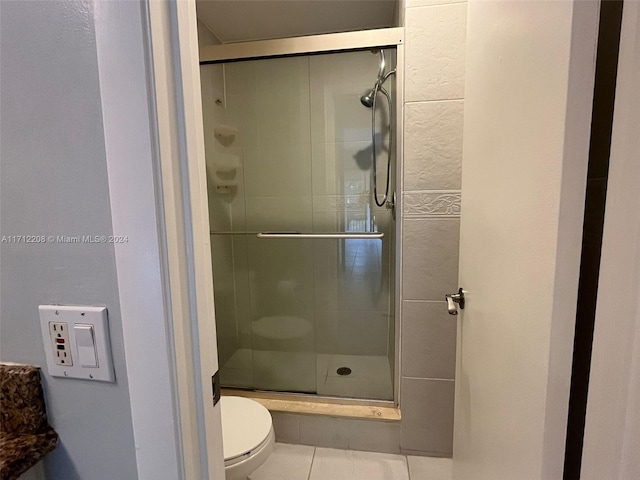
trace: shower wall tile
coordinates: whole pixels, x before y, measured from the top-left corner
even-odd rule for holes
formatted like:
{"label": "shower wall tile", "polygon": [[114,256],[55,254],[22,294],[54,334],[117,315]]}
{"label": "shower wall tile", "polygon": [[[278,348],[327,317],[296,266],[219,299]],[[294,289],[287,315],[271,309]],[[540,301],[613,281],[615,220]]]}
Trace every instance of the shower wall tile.
{"label": "shower wall tile", "polygon": [[235,299],[233,279],[233,256],[232,239],[228,237],[222,237],[211,235],[212,267],[217,274],[214,285],[215,305],[215,310],[217,321],[217,334],[219,363],[223,365],[229,360],[238,347],[237,328],[237,314],[235,306]]}
{"label": "shower wall tile", "polygon": [[214,183],[211,180],[212,172],[207,169],[207,187],[209,194],[208,202],[209,214],[209,225],[211,231],[226,231],[231,230],[232,218],[229,204],[226,200],[226,198],[221,198],[216,192]]}
{"label": "shower wall tile", "polygon": [[443,380],[402,378],[401,385],[402,404],[401,441],[402,449],[425,452],[440,455],[451,455],[453,442],[454,385],[454,380]]}
{"label": "shower wall tile", "polygon": [[370,240],[352,239],[348,240],[314,240],[314,292],[317,309],[324,312],[341,312],[355,314],[355,312],[387,312],[389,305],[389,281],[388,276],[389,264],[388,245],[380,240]]}
{"label": "shower wall tile", "polygon": [[310,231],[312,227],[312,198],[308,195],[303,196],[286,196],[260,197],[246,196],[246,220],[247,230],[252,231]]}
{"label": "shower wall tile", "polygon": [[249,388],[253,385],[253,355],[251,350],[247,348],[240,348],[235,351],[230,359],[220,366],[221,383],[228,387]]}
{"label": "shower wall tile", "polygon": [[299,57],[293,57],[273,58],[255,61],[255,73],[257,77],[257,88],[259,92],[267,94],[275,92],[308,88],[309,84],[309,57],[301,56]]}
{"label": "shower wall tile", "polygon": [[379,66],[379,59],[378,55],[373,55],[368,51],[354,52],[348,55],[338,55],[334,56],[324,55],[309,56],[310,68],[311,89],[320,89],[327,85],[338,85],[347,83],[368,84],[369,88],[373,87],[373,82],[377,77]]}
{"label": "shower wall tile", "polygon": [[277,412],[271,412],[276,440],[277,442],[294,444],[298,444],[300,441],[300,415]]}
{"label": "shower wall tile", "polygon": [[311,188],[311,149],[309,144],[290,144],[269,147],[253,148],[243,148],[243,165],[246,196],[255,197],[294,196],[302,196],[309,195]]}
{"label": "shower wall tile", "polygon": [[403,203],[402,214],[404,219],[412,219],[446,217],[459,217],[461,212],[461,191],[452,190],[423,190],[419,191],[410,191],[403,194]]}
{"label": "shower wall tile", "polygon": [[258,116],[260,146],[265,147],[303,143],[310,143],[310,109],[309,92],[308,87],[303,90],[275,90],[270,93],[259,95],[256,99]]}
{"label": "shower wall tile", "polygon": [[348,448],[351,450],[358,450],[387,453],[400,453],[400,422],[385,422],[366,420],[349,420]]}
{"label": "shower wall tile", "polygon": [[227,95],[239,94],[244,95],[253,94],[257,94],[258,77],[257,68],[258,62],[254,61],[248,61],[246,62],[235,62],[224,64]]}
{"label": "shower wall tile", "polygon": [[302,312],[307,312],[314,300],[313,277],[313,253],[312,240],[304,239],[263,239],[248,235],[247,241],[248,247],[248,263],[252,317],[256,319],[264,316],[283,315],[296,315]]}
{"label": "shower wall tile", "polygon": [[353,355],[361,355],[384,356],[387,352],[388,316],[387,311],[316,311],[316,323],[317,327],[316,340],[317,353]]}
{"label": "shower wall tile", "polygon": [[424,300],[439,301],[443,300],[445,295],[457,290],[459,235],[459,218],[426,218],[424,219],[404,219],[403,224],[403,245],[402,249],[403,279],[403,300]]}
{"label": "shower wall tile", "polygon": [[406,39],[405,62],[405,102],[417,101],[452,99],[462,98],[464,94],[464,72],[466,29],[466,3],[450,4],[406,9],[405,32]]}
{"label": "shower wall tile", "polygon": [[456,318],[448,314],[446,302],[403,301],[403,305],[402,366],[402,376],[407,377],[442,379],[455,379],[456,344],[456,333],[457,325]]}
{"label": "shower wall tile", "polygon": [[410,103],[405,107],[404,188],[405,192],[412,190],[459,190],[461,183],[462,142],[463,132],[463,101],[459,100],[418,103]]}
{"label": "shower wall tile", "polygon": [[[401,427],[400,422],[385,422],[381,421],[339,418],[311,415],[295,415],[299,422],[299,443],[317,446],[344,449],[390,453],[399,453],[401,441]],[[287,419],[288,425],[284,428],[291,433],[287,438],[293,439],[295,435],[295,424],[293,419]],[[278,436],[276,423],[276,434]]]}
{"label": "shower wall tile", "polygon": [[257,93],[251,92],[240,94],[231,94],[227,91],[226,116],[226,123],[239,129],[234,139],[226,139],[227,142],[233,141],[233,144],[244,147],[259,147],[260,129],[260,125],[258,119],[258,108]]}
{"label": "shower wall tile", "polygon": [[401,423],[372,420],[340,418],[324,416],[271,412],[277,441],[285,443],[313,445],[334,448],[387,453],[399,453],[405,449],[401,447]]}
{"label": "shower wall tile", "polygon": [[247,236],[243,234],[233,236],[234,285],[238,344],[240,348],[251,348],[251,312],[250,289],[250,275],[248,257],[248,247]]}
{"label": "shower wall tile", "polygon": [[344,449],[348,449],[349,427],[349,420],[347,419],[322,416],[300,416],[300,443],[313,446],[337,448]]}
{"label": "shower wall tile", "polygon": [[344,83],[332,85],[327,85],[321,88],[312,88],[310,92],[311,114],[311,139],[313,143],[330,142],[341,142],[370,141],[371,135],[371,110],[363,106],[358,99],[367,90],[372,88],[372,80],[375,80],[375,75],[359,83]]}
{"label": "shower wall tile", "polygon": [[319,196],[326,195],[358,195],[369,190],[371,166],[371,140],[367,141],[316,143],[312,144],[312,161],[313,195]]}

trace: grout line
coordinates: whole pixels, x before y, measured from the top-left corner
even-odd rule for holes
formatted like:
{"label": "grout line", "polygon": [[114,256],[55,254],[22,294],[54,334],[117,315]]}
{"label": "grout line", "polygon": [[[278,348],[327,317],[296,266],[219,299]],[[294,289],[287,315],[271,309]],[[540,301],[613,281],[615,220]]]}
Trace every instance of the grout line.
{"label": "grout line", "polygon": [[426,377],[405,376],[401,377],[404,379],[426,380],[434,381],[438,381],[455,382],[455,378],[446,378]]}
{"label": "grout line", "polygon": [[407,299],[402,301],[409,303],[433,303],[442,304],[447,302],[444,300],[431,300],[413,299]]}
{"label": "grout line", "polygon": [[408,479],[411,480],[411,475],[409,467],[409,464],[408,455],[404,454],[407,469]]}
{"label": "grout line", "polygon": [[421,104],[437,103],[448,102],[463,101],[466,99],[463,97],[455,97],[457,98],[445,99],[441,99],[423,100],[405,101],[405,106],[407,106]]}
{"label": "grout line", "polygon": [[316,453],[317,447],[314,447],[313,455],[312,456],[312,460],[310,466],[309,473],[307,479],[308,480],[310,480],[314,462]]}
{"label": "grout line", "polygon": [[460,1],[455,1],[439,3],[432,4],[405,6],[405,10],[424,8],[440,7],[450,5],[454,5],[468,3],[467,0],[458,0]]}

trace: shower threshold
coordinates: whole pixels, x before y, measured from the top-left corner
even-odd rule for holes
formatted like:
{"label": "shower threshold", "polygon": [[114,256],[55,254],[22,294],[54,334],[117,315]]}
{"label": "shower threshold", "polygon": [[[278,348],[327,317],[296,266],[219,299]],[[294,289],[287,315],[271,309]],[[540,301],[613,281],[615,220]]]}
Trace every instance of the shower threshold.
{"label": "shower threshold", "polygon": [[312,394],[283,393],[253,390],[222,388],[222,395],[230,395],[246,397],[256,400],[270,411],[277,412],[349,418],[353,418],[395,422],[400,421],[401,417],[399,408],[391,401],[367,400],[333,397],[324,397]]}

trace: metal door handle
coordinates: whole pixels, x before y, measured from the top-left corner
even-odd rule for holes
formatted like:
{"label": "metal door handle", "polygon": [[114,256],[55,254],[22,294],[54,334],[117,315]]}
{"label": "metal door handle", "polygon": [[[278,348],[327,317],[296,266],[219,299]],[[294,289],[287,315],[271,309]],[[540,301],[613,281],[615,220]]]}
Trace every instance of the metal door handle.
{"label": "metal door handle", "polygon": [[447,307],[449,315],[458,315],[458,310],[456,304],[460,305],[460,309],[464,309],[465,305],[465,296],[462,288],[459,288],[458,293],[454,294],[448,294],[444,296],[447,302]]}

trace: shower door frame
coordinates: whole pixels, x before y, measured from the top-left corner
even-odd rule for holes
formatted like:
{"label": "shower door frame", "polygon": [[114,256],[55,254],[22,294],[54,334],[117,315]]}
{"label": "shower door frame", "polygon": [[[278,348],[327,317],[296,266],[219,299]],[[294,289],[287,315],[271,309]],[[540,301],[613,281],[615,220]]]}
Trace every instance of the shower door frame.
{"label": "shower door frame", "polygon": [[[200,65],[224,63],[238,61],[329,53],[337,53],[384,48],[396,48],[396,140],[395,144],[396,162],[394,191],[395,195],[395,267],[394,302],[394,356],[393,401],[344,398],[344,403],[378,404],[383,403],[392,403],[397,407],[400,401],[399,395],[401,346],[401,299],[399,294],[402,287],[401,261],[402,257],[402,223],[401,219],[403,182],[403,135],[397,135],[403,131],[404,106],[404,27],[395,27],[377,29],[266,40],[252,41],[200,47]],[[340,403],[341,399],[327,396],[328,400]],[[320,394],[313,397],[325,398]]]}

